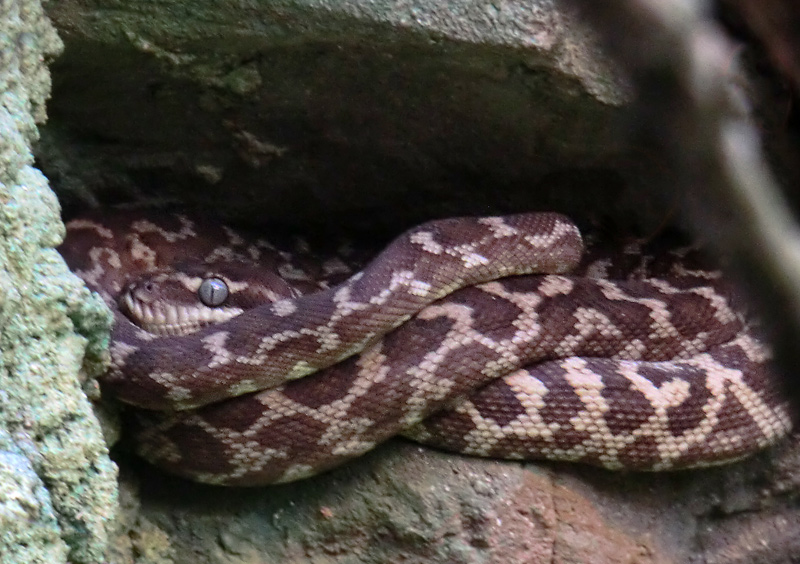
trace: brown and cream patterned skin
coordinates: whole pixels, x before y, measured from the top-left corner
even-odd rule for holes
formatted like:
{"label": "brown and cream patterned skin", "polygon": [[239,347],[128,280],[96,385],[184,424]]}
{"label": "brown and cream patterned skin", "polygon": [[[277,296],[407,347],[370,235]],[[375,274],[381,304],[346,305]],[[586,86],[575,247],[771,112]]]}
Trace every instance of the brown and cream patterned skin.
{"label": "brown and cream patterned skin", "polygon": [[[167,470],[199,481],[233,485],[254,485],[297,480],[339,465],[397,434],[461,453],[502,458],[572,460],[614,468],[659,470],[716,464],[738,459],[774,442],[789,431],[788,409],[768,373],[768,350],[751,334],[716,272],[694,266],[690,256],[663,253],[653,260],[636,248],[582,258],[582,239],[571,221],[554,213],[427,222],[399,237],[362,271],[340,282],[348,267],[335,259],[313,265],[314,273],[297,267],[294,254],[219,226],[184,216],[125,214],[73,219],[61,250],[71,267],[115,309],[117,320],[112,338],[112,366],[103,388],[136,407],[135,438],[140,455]],[[191,304],[203,278],[222,277],[232,290],[229,313],[202,313],[209,326],[184,336],[157,336],[135,326],[117,306],[118,302],[173,324]],[[256,282],[250,280],[254,263],[266,270]]]}

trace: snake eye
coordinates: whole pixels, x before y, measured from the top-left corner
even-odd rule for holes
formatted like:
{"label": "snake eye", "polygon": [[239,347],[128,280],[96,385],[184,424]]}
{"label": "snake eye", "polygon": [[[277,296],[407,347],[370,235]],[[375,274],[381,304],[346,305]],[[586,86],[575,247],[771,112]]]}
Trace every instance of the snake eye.
{"label": "snake eye", "polygon": [[224,303],[228,296],[229,292],[227,284],[221,278],[212,277],[203,280],[198,290],[198,297],[203,304],[209,307],[216,307]]}

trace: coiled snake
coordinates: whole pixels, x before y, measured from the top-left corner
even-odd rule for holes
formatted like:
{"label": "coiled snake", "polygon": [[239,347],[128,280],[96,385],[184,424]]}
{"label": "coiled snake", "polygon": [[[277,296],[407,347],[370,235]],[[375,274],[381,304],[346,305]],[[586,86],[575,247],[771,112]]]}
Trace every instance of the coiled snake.
{"label": "coiled snake", "polygon": [[768,351],[749,331],[717,272],[698,268],[684,251],[649,257],[636,248],[583,258],[580,232],[566,217],[551,213],[440,220],[421,225],[400,236],[361,271],[344,279],[349,270],[336,258],[313,266],[308,256],[298,259],[315,272],[300,269],[290,253],[210,222],[181,215],[126,213],[90,216],[71,221],[61,251],[68,263],[115,311],[110,370],[103,380],[103,390],[136,407],[134,436],[139,454],[167,470],[200,481],[237,486],[293,481],[329,469],[398,434],[460,453],[503,458],[573,460],[614,468],[659,470],[716,464],[744,457],[788,433],[788,410],[767,371]]}

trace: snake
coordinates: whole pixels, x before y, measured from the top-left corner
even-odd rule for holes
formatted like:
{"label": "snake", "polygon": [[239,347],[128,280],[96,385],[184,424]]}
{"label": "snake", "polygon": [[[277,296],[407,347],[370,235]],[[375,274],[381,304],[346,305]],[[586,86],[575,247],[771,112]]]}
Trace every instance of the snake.
{"label": "snake", "polygon": [[70,220],[60,250],[69,267],[106,301],[114,315],[109,368],[101,380],[102,394],[127,405],[126,427],[140,456],[168,472],[199,482],[240,487],[296,481],[335,468],[397,435],[455,453],[503,459],[572,461],[618,470],[664,471],[715,465],[739,460],[771,445],[789,433],[792,425],[788,404],[770,369],[770,354],[731,283],[686,247],[647,249],[641,242],[586,250],[581,232],[567,216],[547,212],[437,219],[409,229],[367,261],[350,248],[321,256],[299,239],[270,240],[198,215],[141,210],[92,212]]}

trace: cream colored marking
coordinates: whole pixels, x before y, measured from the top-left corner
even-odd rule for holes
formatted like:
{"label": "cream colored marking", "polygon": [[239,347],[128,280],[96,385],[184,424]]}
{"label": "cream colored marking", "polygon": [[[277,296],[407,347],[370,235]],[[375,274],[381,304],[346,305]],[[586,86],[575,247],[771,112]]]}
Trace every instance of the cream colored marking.
{"label": "cream colored marking", "polygon": [[316,351],[319,354],[323,354],[327,352],[336,350],[342,346],[342,342],[340,336],[335,330],[328,326],[320,326],[315,330],[300,329],[300,333],[309,335],[315,337],[319,345]]}
{"label": "cream colored marking", "polygon": [[700,332],[690,339],[681,339],[679,349],[675,356],[674,360],[689,359],[700,353],[705,352],[708,348],[708,340],[710,335],[704,332]]}
{"label": "cream colored marking", "polygon": [[[399,288],[409,288],[413,291],[417,286],[417,282],[413,271],[405,270],[400,270],[392,273],[390,281],[387,287],[383,289],[377,294],[373,296],[369,299],[369,303],[375,305],[381,305],[385,303],[392,297],[397,294]],[[348,302],[352,308],[352,304],[357,304],[363,308],[365,304],[358,302]],[[353,310],[348,310],[349,313]],[[347,296],[349,299],[349,292]]]}
{"label": "cream colored marking", "polygon": [[251,355],[255,358],[260,358],[265,356],[279,344],[298,337],[302,334],[296,330],[289,329],[263,337],[260,341],[256,351]]}
{"label": "cream colored marking", "polygon": [[446,249],[446,254],[460,260],[464,267],[462,268],[469,269],[490,264],[490,260],[485,256],[475,251],[482,241],[459,245]]}
{"label": "cream colored marking", "polygon": [[[714,288],[706,286],[691,288],[689,292],[703,297],[708,300],[715,311],[714,316],[720,323],[725,324],[732,323],[738,320],[739,316],[730,306],[728,299],[724,296],[718,293]],[[671,288],[665,281],[658,279],[652,279],[651,281],[654,286],[666,293],[686,292],[686,290],[682,290]]]}
{"label": "cream colored marking", "polygon": [[157,254],[151,247],[146,245],[137,237],[132,237],[130,243],[129,252],[131,257],[147,265],[148,270],[157,268]]}
{"label": "cream colored marking", "polygon": [[297,311],[297,305],[295,299],[287,298],[274,302],[269,310],[276,315],[280,317],[286,317],[293,314]]}
{"label": "cream colored marking", "polygon": [[662,279],[651,278],[646,280],[650,285],[658,289],[661,293],[665,294],[670,295],[678,294],[687,292],[687,290],[677,287],[672,284],[666,280]]}
{"label": "cream colored marking", "polygon": [[173,383],[180,380],[170,373],[160,373],[156,372],[149,375],[152,380],[160,383],[169,389],[167,390],[165,396],[174,404],[179,405],[193,397],[193,393],[190,388]]}
{"label": "cream colored marking", "polygon": [[581,345],[591,340],[592,336],[598,333],[618,339],[622,339],[624,335],[604,314],[596,310],[588,308],[578,308],[572,315],[577,319],[572,328],[578,332],[566,335],[555,347],[554,352],[558,357],[569,357],[573,356]]}
{"label": "cream colored marking", "polygon": [[625,335],[604,313],[593,308],[587,308],[579,307],[574,311],[573,315],[576,321],[573,326],[583,340],[588,340],[589,336],[599,333],[606,338],[613,338],[623,342]]}
{"label": "cream colored marking", "polygon": [[508,301],[521,309],[522,313],[513,320],[512,324],[517,330],[516,334],[507,342],[518,347],[541,338],[542,328],[538,320],[538,308],[542,302],[541,292],[509,292],[501,282],[490,282],[476,286],[481,291]]}
{"label": "cream colored marking", "polygon": [[333,296],[333,301],[335,305],[335,310],[330,319],[327,325],[332,325],[342,318],[346,317],[357,311],[362,311],[368,307],[366,303],[351,300],[351,285],[343,285],[340,289],[335,292]]}
{"label": "cream colored marking", "polygon": [[[216,346],[221,342],[218,337],[219,333],[212,335],[213,339],[207,348],[218,355],[214,360],[222,362],[227,359],[227,363],[234,361],[243,364],[258,366],[269,363],[270,359],[268,353],[281,343],[295,339],[303,335],[309,335],[317,337],[322,333],[314,330],[304,328],[299,331],[290,329],[269,335],[261,339],[257,348],[253,353],[246,355],[234,355],[222,347]],[[300,361],[292,368],[285,379],[295,379],[311,373],[316,370],[304,361]]]}
{"label": "cream colored marking", "polygon": [[82,229],[93,231],[98,235],[103,238],[111,240],[114,238],[114,232],[103,225],[95,221],[84,219],[73,219],[66,224],[67,231],[72,231]]}
{"label": "cream colored marking", "polygon": [[353,403],[359,398],[368,394],[373,386],[384,381],[389,372],[389,367],[385,365],[385,358],[381,351],[381,346],[374,346],[357,361],[358,374],[352,385],[344,394],[331,402],[316,409],[317,417],[329,422],[329,427],[318,441],[319,445],[333,448],[340,455],[358,454],[374,446],[374,442],[361,440],[360,436],[374,425],[373,421],[363,417],[359,417],[351,411]]}
{"label": "cream colored marking", "polygon": [[414,244],[422,247],[423,251],[436,255],[441,254],[445,249],[441,244],[435,241],[431,232],[425,231],[418,231],[411,234],[409,241]]}
{"label": "cream colored marking", "polygon": [[586,270],[585,277],[593,279],[609,279],[609,271],[613,263],[610,259],[601,259],[593,262]]}
{"label": "cream colored marking", "polygon": [[466,253],[462,256],[462,260],[465,268],[470,269],[479,266],[484,266],[490,264],[490,260],[485,256],[475,252],[471,253]]}
{"label": "cream colored marking", "polygon": [[241,246],[245,244],[244,238],[238,233],[234,230],[228,226],[223,225],[222,228],[228,239],[229,244],[236,246]]}
{"label": "cream colored marking", "polygon": [[425,297],[430,293],[432,289],[432,285],[426,282],[419,280],[412,280],[408,286],[410,294],[420,297]]}
{"label": "cream colored marking", "polygon": [[406,414],[403,421],[407,426],[416,423],[431,401],[445,399],[455,383],[453,379],[439,377],[438,372],[446,372],[446,364],[454,358],[454,352],[478,343],[494,352],[496,356],[483,361],[483,366],[478,365],[473,367],[486,376],[486,381],[501,376],[520,365],[519,348],[527,345],[527,340],[522,337],[522,333],[535,324],[524,311],[513,323],[523,327],[523,331],[518,331],[510,338],[497,341],[472,328],[474,311],[467,306],[444,303],[430,306],[418,314],[421,319],[433,319],[439,316],[446,316],[455,322],[448,333],[435,350],[429,351],[417,365],[408,369],[406,374],[411,377],[409,384],[414,391],[407,401]]}
{"label": "cream colored marking", "polygon": [[300,360],[289,371],[286,376],[286,381],[297,379],[305,376],[311,374],[317,370],[305,361]]}
{"label": "cream colored marking", "polygon": [[[667,409],[679,406],[690,398],[690,384],[680,377],[664,382],[660,386],[656,386],[652,381],[638,374],[638,363],[631,361],[621,361],[617,371],[626,378],[636,390],[646,397],[653,408],[658,412],[663,412],[665,418]],[[672,363],[664,363],[659,366],[668,369],[672,367]]]}
{"label": "cream colored marking", "polygon": [[489,226],[494,238],[498,239],[513,236],[518,234],[519,230],[506,223],[503,217],[497,216],[493,216],[489,217],[483,217],[478,219],[478,223]]}
{"label": "cream colored marking", "polygon": [[665,340],[670,338],[683,339],[680,333],[671,322],[671,312],[668,310],[664,301],[653,298],[636,298],[624,293],[619,286],[611,282],[602,280],[598,280],[601,291],[608,299],[613,300],[640,304],[644,305],[650,309],[649,316],[651,320],[650,328],[653,334],[651,337],[657,337]]}
{"label": "cream colored marking", "polygon": [[745,409],[765,437],[776,437],[776,429],[785,430],[784,425],[785,421],[781,421],[779,416],[772,415],[772,408],[765,404],[759,395],[747,386],[744,382],[741,371],[728,368],[708,356],[704,365],[708,372],[707,383],[712,392],[722,395],[727,381],[727,387]]}
{"label": "cream colored marking", "polygon": [[534,247],[544,249],[551,247],[561,239],[568,235],[573,235],[580,241],[581,237],[577,227],[570,223],[559,221],[554,224],[551,231],[547,233],[532,235],[525,235],[524,240]]}
{"label": "cream colored marking", "polygon": [[107,271],[109,267],[114,270],[118,270],[122,268],[122,264],[119,254],[112,249],[101,247],[93,247],[88,253],[92,267],[88,270],[77,271],[76,274],[82,278],[86,283],[98,289],[102,294],[107,303],[111,304],[115,301],[111,294],[118,292],[119,288],[108,289],[100,282],[108,275]]}
{"label": "cream colored marking", "polygon": [[203,321],[208,321],[216,323],[221,323],[239,315],[245,311],[240,308],[227,307],[225,308],[211,308],[203,306],[199,311],[202,312],[201,315]]}
{"label": "cream colored marking", "polygon": [[738,347],[745,353],[749,360],[755,363],[760,364],[764,363],[772,359],[772,353],[769,347],[763,343],[742,332],[730,344]]}
{"label": "cream colored marking", "polygon": [[546,440],[553,440],[555,434],[562,426],[556,423],[545,424],[540,414],[540,410],[546,406],[545,398],[548,392],[547,387],[527,370],[522,368],[504,377],[504,381],[514,392],[515,396],[525,411],[509,422],[502,426],[492,419],[488,419],[482,416],[472,402],[464,402],[464,409],[458,411],[469,415],[474,427],[465,437],[470,449],[470,454],[477,454],[481,452],[488,454],[495,445],[507,436],[514,435],[520,437],[534,438]]}
{"label": "cream colored marking", "polygon": [[[215,369],[230,364],[234,361],[234,355],[226,348],[227,340],[230,335],[228,331],[218,331],[201,338],[205,348],[213,355],[208,364],[209,369]],[[223,371],[217,371],[221,376]]]}
{"label": "cream colored marking", "polygon": [[294,464],[288,468],[276,482],[276,484],[292,482],[298,480],[308,478],[319,472],[314,467],[307,464]]}
{"label": "cream colored marking", "polygon": [[202,262],[209,263],[221,260],[226,261],[236,260],[242,257],[232,249],[229,247],[221,246],[214,249],[206,256],[202,258]]}
{"label": "cream colored marking", "polygon": [[[672,407],[678,406],[689,398],[690,391],[689,384],[677,373],[675,379],[665,382],[659,388],[636,372],[636,363],[622,361],[618,368],[618,372],[629,380],[633,386],[647,397],[656,412],[645,423],[628,435],[631,439],[649,436],[655,439],[662,466],[669,467],[694,445],[703,442],[718,422],[716,415],[723,403],[722,398],[712,390],[712,396],[704,409],[706,415],[697,428],[691,429],[677,437],[672,435],[669,426],[668,410]],[[663,363],[664,368],[671,368],[671,363]]]}
{"label": "cream colored marking", "polygon": [[[356,417],[351,415],[349,419],[337,420],[326,432],[322,439],[318,444],[327,446],[334,455],[339,456],[350,456],[354,457],[362,454],[370,450],[377,445],[374,441],[359,440],[359,438],[375,425],[375,421],[362,417]],[[332,440],[331,435],[335,435],[335,440]],[[352,437],[347,435],[352,433]]]}
{"label": "cream colored marking", "polygon": [[129,356],[138,350],[138,347],[126,343],[118,340],[113,340],[109,347],[109,351],[112,366],[119,367],[123,366]]}
{"label": "cream colored marking", "polygon": [[228,393],[230,397],[236,397],[248,393],[258,389],[257,384],[254,380],[248,379],[242,379],[241,381],[232,383],[228,388]]}
{"label": "cream colored marking", "polygon": [[159,338],[159,335],[150,332],[133,324],[136,329],[135,333],[135,337],[138,341],[149,342],[153,341]]}
{"label": "cream colored marking", "polygon": [[554,297],[560,295],[568,295],[574,288],[575,284],[573,280],[567,277],[556,275],[547,275],[543,280],[539,287],[538,292],[543,295],[549,297]]}
{"label": "cream colored marking", "polygon": [[695,277],[708,280],[718,280],[722,278],[722,272],[718,270],[699,270],[687,269],[682,262],[677,262],[671,266],[671,273],[679,277]]}
{"label": "cream colored marking", "polygon": [[154,463],[165,461],[176,463],[180,462],[183,458],[178,447],[173,441],[169,440],[162,434],[153,431],[155,429],[148,429],[146,440],[141,442],[138,451],[140,455]]}
{"label": "cream colored marking", "polygon": [[148,220],[140,220],[136,221],[131,224],[133,230],[140,233],[156,233],[162,236],[168,243],[174,243],[178,241],[196,237],[197,233],[194,229],[194,224],[185,215],[175,214],[181,225],[179,231],[171,231],[163,228]]}
{"label": "cream colored marking", "polygon": [[354,383],[344,396],[318,408],[312,408],[289,399],[278,389],[260,393],[256,397],[265,406],[264,415],[254,427],[261,429],[281,417],[291,417],[301,414],[314,419],[327,426],[326,432],[318,442],[342,455],[357,454],[374,446],[371,442],[358,440],[357,436],[371,427],[372,422],[364,418],[348,418],[349,409],[355,400],[369,392],[370,387],[384,378],[388,368],[375,372],[369,368],[374,365],[383,365],[384,360],[378,347],[374,347],[359,360],[360,374]]}
{"label": "cream colored marking", "polygon": [[[586,362],[580,358],[572,357],[562,361],[561,366],[565,371],[564,377],[578,396],[584,406],[584,410],[571,417],[569,421],[578,432],[586,432],[590,437],[583,443],[589,445],[597,443],[606,444],[613,436],[604,420],[604,414],[608,411],[610,406],[601,393],[604,387],[602,380],[599,375],[588,369]],[[616,456],[616,450],[610,445],[608,451],[611,456]]]}
{"label": "cream colored marking", "polygon": [[213,483],[223,483],[228,480],[238,479],[244,476],[262,471],[269,464],[276,460],[286,459],[288,455],[285,451],[274,449],[253,440],[242,440],[242,434],[226,428],[213,427],[200,417],[195,417],[192,421],[206,433],[225,447],[225,454],[229,461],[234,467],[233,471],[220,475],[202,475],[198,477]]}

